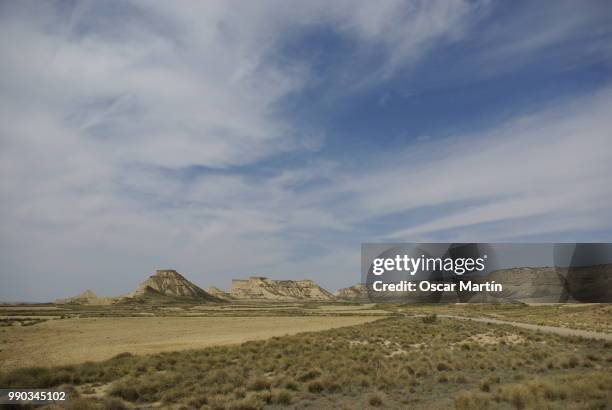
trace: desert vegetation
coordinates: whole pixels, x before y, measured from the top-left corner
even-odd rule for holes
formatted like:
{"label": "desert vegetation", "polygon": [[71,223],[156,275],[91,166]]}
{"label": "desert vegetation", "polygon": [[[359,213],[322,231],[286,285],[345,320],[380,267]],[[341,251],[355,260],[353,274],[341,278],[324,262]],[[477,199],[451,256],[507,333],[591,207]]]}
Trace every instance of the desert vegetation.
{"label": "desert vegetation", "polygon": [[609,342],[546,334],[505,326],[452,320],[433,316],[425,317],[391,317],[364,324],[323,331],[246,342],[239,345],[145,355],[121,354],[107,361],[49,368],[24,368],[0,374],[0,387],[61,387],[72,391],[72,400],[66,405],[81,408],[114,408],[176,405],[183,408],[223,409],[300,408],[479,408],[606,408],[612,400],[611,376],[612,364],[612,346]]}
{"label": "desert vegetation", "polygon": [[540,325],[563,327],[573,329],[604,332],[612,333],[612,304],[531,304],[517,303],[475,304],[393,304],[379,305],[380,308],[395,312],[400,311],[412,314],[430,314],[434,313],[489,318]]}

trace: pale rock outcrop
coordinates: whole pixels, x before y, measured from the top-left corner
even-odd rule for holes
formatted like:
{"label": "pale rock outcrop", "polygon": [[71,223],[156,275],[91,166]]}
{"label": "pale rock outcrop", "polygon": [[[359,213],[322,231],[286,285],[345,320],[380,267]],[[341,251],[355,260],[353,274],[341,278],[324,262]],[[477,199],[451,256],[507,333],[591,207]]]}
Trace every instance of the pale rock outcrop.
{"label": "pale rock outcrop", "polygon": [[99,297],[91,290],[87,289],[87,290],[76,296],[62,299],[57,299],[52,303],[57,304],[68,304],[91,305],[107,305],[115,302],[118,298],[106,297]]}
{"label": "pale rock outcrop", "polygon": [[223,290],[213,286],[209,286],[206,290],[210,295],[226,300],[228,300],[232,299],[231,295],[227,292]]}
{"label": "pale rock outcrop", "polygon": [[252,276],[247,279],[233,279],[231,285],[230,296],[236,299],[253,299],[275,301],[302,301],[306,300],[319,301],[330,301],[335,300],[334,295],[321,287],[311,280],[274,280],[259,276]]}
{"label": "pale rock outcrop", "polygon": [[501,284],[510,298],[519,300],[537,302],[569,302],[573,301],[594,302],[612,302],[612,264],[607,264],[590,266],[566,268],[544,267],[521,267],[497,270],[488,275],[487,280],[493,280]]}
{"label": "pale rock outcrop", "polygon": [[166,298],[173,299],[182,299],[192,301],[218,301],[218,299],[191,282],[174,270],[157,270],[155,274],[151,276],[141,283],[135,291],[128,295],[128,299],[162,299]]}
{"label": "pale rock outcrop", "polygon": [[368,290],[366,284],[358,284],[345,288],[338,289],[334,294],[337,298],[352,301],[368,301]]}

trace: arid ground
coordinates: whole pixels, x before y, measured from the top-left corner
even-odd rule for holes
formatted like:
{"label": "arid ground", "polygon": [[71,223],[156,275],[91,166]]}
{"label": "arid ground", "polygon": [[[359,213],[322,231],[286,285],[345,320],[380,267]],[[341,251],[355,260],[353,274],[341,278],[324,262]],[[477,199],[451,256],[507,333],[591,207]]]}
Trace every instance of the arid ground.
{"label": "arid ground", "polygon": [[[390,408],[457,409],[494,408],[608,409],[612,400],[612,342],[604,338],[579,337],[590,329],[607,336],[612,320],[609,305],[537,306],[515,305],[428,305],[290,304],[276,304],[140,306],[112,306],[16,307],[2,306],[0,335],[0,387],[62,388],[71,392],[71,399],[63,407],[84,409],[163,407],[241,410],[269,408]],[[546,326],[541,329],[460,319],[466,317]]]}
{"label": "arid ground", "polygon": [[316,331],[365,323],[377,318],[372,316],[300,317],[268,317],[139,317],[66,319],[62,320],[50,320],[35,326],[2,327],[0,350],[0,361],[4,370],[41,364],[54,365],[75,364],[80,362],[105,360],[124,352],[136,354],[145,354],[207,347],[217,345],[237,344],[250,340],[257,340],[309,331]]}

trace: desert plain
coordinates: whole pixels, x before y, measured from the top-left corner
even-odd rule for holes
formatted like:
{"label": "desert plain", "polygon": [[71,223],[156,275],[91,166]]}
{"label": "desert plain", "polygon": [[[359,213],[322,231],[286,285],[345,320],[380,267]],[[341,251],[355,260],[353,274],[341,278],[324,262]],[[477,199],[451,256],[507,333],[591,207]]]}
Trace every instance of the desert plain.
{"label": "desert plain", "polygon": [[[283,408],[404,409],[541,408],[608,409],[612,400],[612,321],[610,304],[565,305],[561,304],[519,305],[476,304],[418,305],[392,303],[376,305],[350,302],[266,303],[239,303],[223,304],[117,305],[100,306],[66,305],[1,306],[0,349],[0,385],[4,388],[59,388],[70,392],[68,402],[46,406],[50,408],[107,409],[127,408],[244,409]],[[525,329],[519,324],[528,324],[534,327]]]}
{"label": "desert plain", "polygon": [[257,276],[233,281],[229,292],[215,288],[201,289],[174,270],[159,270],[126,295],[102,298],[88,290],[77,296],[42,304],[0,305],[0,389],[58,389],[68,392],[68,401],[44,404],[42,408],[97,409],[159,408],[224,410],[297,409],[447,409],[610,409],[612,404],[612,305],[603,303],[528,303],[500,299],[498,303],[462,303],[366,302],[358,286],[332,294],[311,281],[273,280]]}
{"label": "desert plain", "polygon": [[[62,365],[109,359],[121,353],[145,354],[232,344],[310,331],[318,331],[344,326],[358,325],[377,319],[375,314],[355,310],[349,315],[314,314],[305,316],[274,316],[274,308],[267,310],[270,315],[264,316],[251,315],[259,310],[249,308],[250,315],[245,315],[238,310],[242,316],[228,316],[227,309],[222,316],[206,315],[189,308],[174,310],[171,315],[162,310],[158,316],[150,312],[120,312],[107,307],[106,312],[85,313],[81,310],[64,308],[54,311],[65,316],[36,316],[36,310],[30,311],[30,316],[14,315],[12,319],[21,320],[36,319],[45,321],[35,325],[17,326],[7,326],[0,328],[0,362],[3,370],[39,365]],[[3,313],[13,313],[7,309]],[[14,312],[24,313],[23,309]],[[112,313],[110,317],[104,313]]]}

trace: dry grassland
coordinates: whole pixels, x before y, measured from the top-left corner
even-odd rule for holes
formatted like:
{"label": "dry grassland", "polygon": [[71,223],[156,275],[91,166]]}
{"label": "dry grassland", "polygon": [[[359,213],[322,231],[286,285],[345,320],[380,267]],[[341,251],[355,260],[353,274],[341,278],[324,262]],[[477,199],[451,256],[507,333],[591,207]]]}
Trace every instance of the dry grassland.
{"label": "dry grassland", "polygon": [[537,325],[563,327],[571,329],[608,333],[612,333],[612,304],[536,304],[532,305],[518,304],[418,304],[396,305],[390,304],[381,306],[390,311],[402,311],[406,313],[417,313],[430,314],[434,313],[497,319]]}
{"label": "dry grassland", "polygon": [[240,343],[249,340],[256,340],[308,331],[317,331],[369,322],[377,317],[353,316],[334,316],[280,317],[266,316],[264,317],[152,317],[76,318],[61,320],[50,320],[31,326],[13,326],[0,328],[0,361],[3,369],[9,369],[43,364],[49,366],[103,360],[124,352],[136,354],[144,354]]}
{"label": "dry grassland", "polygon": [[52,368],[26,368],[0,374],[0,385],[7,387],[59,387],[71,390],[73,399],[64,406],[75,409],[109,409],[158,407],[184,409],[239,410],[276,409],[286,407],[298,409],[358,409],[381,408],[393,409],[490,408],[513,409],[607,409],[612,401],[612,346],[610,342],[540,333],[515,327],[428,317],[394,317],[354,326],[248,342],[236,345],[141,356],[122,354],[107,361]]}

